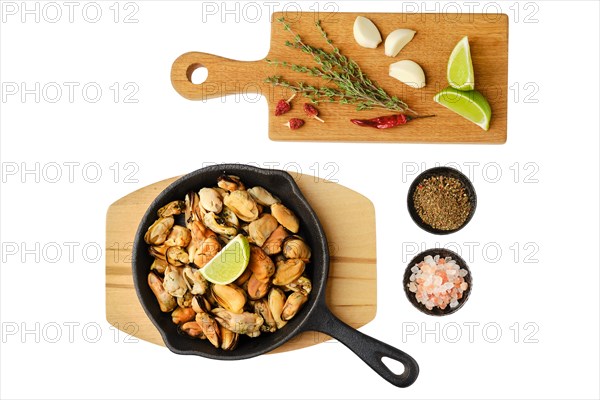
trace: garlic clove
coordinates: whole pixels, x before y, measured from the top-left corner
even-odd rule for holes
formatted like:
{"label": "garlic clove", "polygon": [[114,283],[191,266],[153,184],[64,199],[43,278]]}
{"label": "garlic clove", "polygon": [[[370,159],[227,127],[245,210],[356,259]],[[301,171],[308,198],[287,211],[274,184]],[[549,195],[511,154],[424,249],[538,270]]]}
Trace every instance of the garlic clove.
{"label": "garlic clove", "polygon": [[401,51],[403,47],[411,41],[416,33],[417,32],[409,29],[397,29],[390,33],[387,37],[385,41],[385,55],[390,57],[394,57]]}
{"label": "garlic clove", "polygon": [[389,74],[391,77],[395,78],[409,86],[418,89],[425,87],[426,83],[425,73],[424,72],[420,65],[413,61],[409,60],[403,60],[398,62],[397,62],[390,65]]}
{"label": "garlic clove", "polygon": [[360,16],[358,16],[355,21],[353,30],[354,32],[354,37],[356,41],[360,46],[368,48],[377,48],[382,41],[381,35],[379,31],[373,22],[367,18]]}

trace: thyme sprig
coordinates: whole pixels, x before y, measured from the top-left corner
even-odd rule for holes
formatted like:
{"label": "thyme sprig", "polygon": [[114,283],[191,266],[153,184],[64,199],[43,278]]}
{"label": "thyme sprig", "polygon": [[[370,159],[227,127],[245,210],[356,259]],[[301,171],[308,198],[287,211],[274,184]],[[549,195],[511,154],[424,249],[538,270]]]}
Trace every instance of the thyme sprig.
{"label": "thyme sprig", "polygon": [[403,113],[409,112],[416,114],[402,100],[395,96],[391,96],[379,85],[367,77],[355,61],[341,53],[339,48],[335,46],[323,28],[320,20],[315,23],[316,27],[331,49],[327,50],[304,43],[301,37],[291,29],[290,25],[281,17],[276,20],[283,25],[284,30],[289,32],[293,37],[293,41],[286,41],[285,46],[297,49],[306,54],[311,56],[316,66],[308,66],[282,61],[267,59],[268,64],[289,68],[293,71],[307,74],[308,76],[321,78],[328,83],[333,83],[337,87],[310,85],[304,82],[291,83],[279,75],[269,76],[264,81],[272,85],[286,88],[296,93],[300,93],[315,103],[324,102],[332,102],[355,105],[357,110],[367,110],[377,108]]}

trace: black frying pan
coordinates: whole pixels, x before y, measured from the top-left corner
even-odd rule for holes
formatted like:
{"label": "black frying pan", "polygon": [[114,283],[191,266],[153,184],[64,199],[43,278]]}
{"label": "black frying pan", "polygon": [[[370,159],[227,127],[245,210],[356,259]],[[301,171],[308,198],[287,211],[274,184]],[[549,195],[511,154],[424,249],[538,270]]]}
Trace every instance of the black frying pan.
{"label": "black frying pan", "polygon": [[[132,267],[134,283],[138,297],[147,315],[160,332],[167,347],[176,354],[194,355],[223,360],[236,360],[254,357],[271,351],[303,331],[318,331],[334,337],[349,348],[386,380],[399,387],[407,387],[416,380],[419,370],[418,364],[412,357],[402,351],[353,329],[333,315],[326,305],[325,296],[329,262],[328,244],[323,230],[317,217],[291,176],[287,172],[276,170],[267,170],[246,165],[232,164],[225,164],[207,167],[191,173],[177,180],[160,193],[148,208],[138,228],[134,242]],[[158,209],[171,201],[184,198],[187,192],[207,186],[214,186],[219,176],[224,173],[239,176],[247,187],[263,186],[281,199],[300,219],[300,232],[312,249],[313,256],[306,272],[312,282],[313,288],[308,301],[299,313],[282,329],[270,334],[263,334],[257,338],[242,338],[234,351],[226,351],[214,348],[208,341],[199,341],[178,333],[176,325],[172,323],[170,313],[162,313],[154,296],[147,283],[147,277],[152,260],[143,237],[149,226],[156,220]],[[404,364],[404,372],[400,375],[393,373],[382,361],[382,357],[389,357]]]}

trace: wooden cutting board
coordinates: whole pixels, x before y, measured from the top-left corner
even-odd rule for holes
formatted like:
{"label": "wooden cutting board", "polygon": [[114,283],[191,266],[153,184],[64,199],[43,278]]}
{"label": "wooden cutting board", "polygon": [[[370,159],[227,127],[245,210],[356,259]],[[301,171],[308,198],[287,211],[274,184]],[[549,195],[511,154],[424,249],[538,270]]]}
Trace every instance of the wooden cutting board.
{"label": "wooden cutting board", "polygon": [[[327,302],[332,312],[345,322],[357,329],[372,320],[376,313],[376,271],[375,216],[373,204],[364,196],[338,184],[318,179],[308,175],[296,174],[294,178],[305,196],[319,217],[328,239],[331,257],[328,285],[326,290]],[[131,270],[131,255],[134,237],[140,220],[153,199],[165,188],[178,178],[172,178],[145,187],[122,198],[108,208],[106,225],[106,315],[109,323],[133,337],[164,346],[161,336],[144,312],[135,292]],[[283,352],[310,346],[331,339],[326,335],[316,332],[304,332],[273,352]]]}
{"label": "wooden cutting board", "polygon": [[[269,137],[274,140],[465,143],[505,143],[507,136],[508,51],[508,17],[504,14],[441,14],[341,13],[281,12],[272,14],[271,47],[266,58],[256,61],[238,61],[200,52],[187,53],[174,60],[170,77],[175,90],[189,100],[204,100],[229,95],[238,95],[237,99],[247,97],[256,98],[256,92],[267,98],[269,110]],[[275,88],[263,82],[268,76],[279,75],[291,82],[303,81],[322,86],[322,81],[280,66],[270,65],[264,59],[292,62],[315,67],[312,57],[284,45],[287,40],[293,41],[293,36],[276,20],[284,16],[295,32],[300,35],[305,43],[324,48],[328,46],[315,28],[315,20],[321,19],[323,28],[343,53],[356,61],[370,78],[377,82],[391,95],[396,95],[421,115],[433,114],[437,117],[413,121],[405,126],[384,130],[354,126],[349,120],[353,118],[370,118],[394,113],[384,110],[356,111],[354,106],[326,103],[319,104],[320,115],[326,123],[305,118],[302,107],[306,99],[298,97],[293,101],[293,110],[283,116],[274,117],[274,108],[279,99],[290,97],[290,93],[280,88]],[[432,101],[434,94],[447,86],[446,71],[448,59],[455,45],[464,35],[469,37],[475,73],[476,88],[486,96],[492,108],[492,121],[488,132]],[[353,36],[353,23],[358,15],[366,16],[376,24],[384,38],[395,29],[406,28],[418,31],[413,40],[395,58],[385,57],[383,43],[376,49],[365,49],[356,43]],[[422,89],[413,89],[388,76],[389,65],[403,59],[410,59],[423,66],[428,84]],[[204,66],[208,71],[208,78],[202,84],[192,84],[191,79],[192,71]],[[291,131],[283,125],[291,117],[307,119],[307,124],[299,130]]]}

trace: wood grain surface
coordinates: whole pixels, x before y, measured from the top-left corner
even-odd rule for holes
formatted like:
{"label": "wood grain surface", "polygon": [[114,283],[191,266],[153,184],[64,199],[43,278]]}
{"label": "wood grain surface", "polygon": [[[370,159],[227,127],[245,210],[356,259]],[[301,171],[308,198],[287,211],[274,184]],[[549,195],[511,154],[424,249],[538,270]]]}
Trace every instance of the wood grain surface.
{"label": "wood grain surface", "polygon": [[[375,216],[373,204],[364,196],[338,184],[316,179],[310,175],[295,174],[294,178],[320,219],[329,242],[331,261],[326,296],[327,302],[332,312],[345,322],[357,329],[374,319],[376,312],[376,273]],[[112,204],[107,211],[106,228],[106,316],[109,323],[133,337],[164,346],[161,336],[142,309],[134,289],[131,268],[131,253],[135,232],[142,217],[150,203],[163,189],[178,178],[171,178],[143,188],[126,196]],[[315,332],[305,332],[286,343],[273,352],[289,351],[320,343],[329,339],[326,335]]]}
{"label": "wood grain surface", "polygon": [[[349,120],[353,118],[369,118],[393,113],[385,110],[356,111],[354,106],[329,103],[319,104],[320,115],[327,123],[310,120],[299,130],[291,131],[283,125],[290,117],[305,118],[302,109],[305,99],[297,97],[293,102],[293,109],[284,116],[274,117],[274,108],[279,99],[289,97],[290,93],[262,82],[267,76],[280,75],[290,82],[302,81],[322,85],[320,81],[282,67],[268,64],[265,60],[249,61],[238,61],[200,52],[187,53],[174,60],[170,77],[175,90],[184,97],[193,100],[202,100],[236,94],[260,93],[266,97],[269,107],[269,137],[274,140],[461,143],[504,143],[507,138],[508,54],[508,17],[504,14],[463,14],[333,13],[290,12],[272,14],[271,47],[266,58],[311,66],[315,65],[311,57],[285,45],[286,40],[293,40],[291,34],[285,31],[277,19],[284,16],[296,33],[300,34],[306,43],[323,48],[327,46],[314,25],[317,19],[321,19],[323,28],[344,54],[354,59],[368,76],[377,82],[389,93],[402,99],[414,110],[421,114],[435,114],[437,117],[413,121],[405,126],[384,130],[354,126]],[[468,36],[474,65],[476,89],[486,96],[492,108],[490,131],[485,131],[433,101],[434,94],[447,86],[446,71],[448,59],[456,43],[464,36]],[[418,31],[413,40],[395,58],[385,57],[383,43],[376,49],[365,49],[356,43],[353,36],[353,22],[358,15],[366,16],[376,24],[384,38],[395,29],[408,28]],[[428,85],[422,89],[413,89],[388,76],[389,65],[403,59],[410,59],[423,66]],[[202,66],[207,68],[208,76],[205,82],[196,85],[191,82],[191,72]]]}

